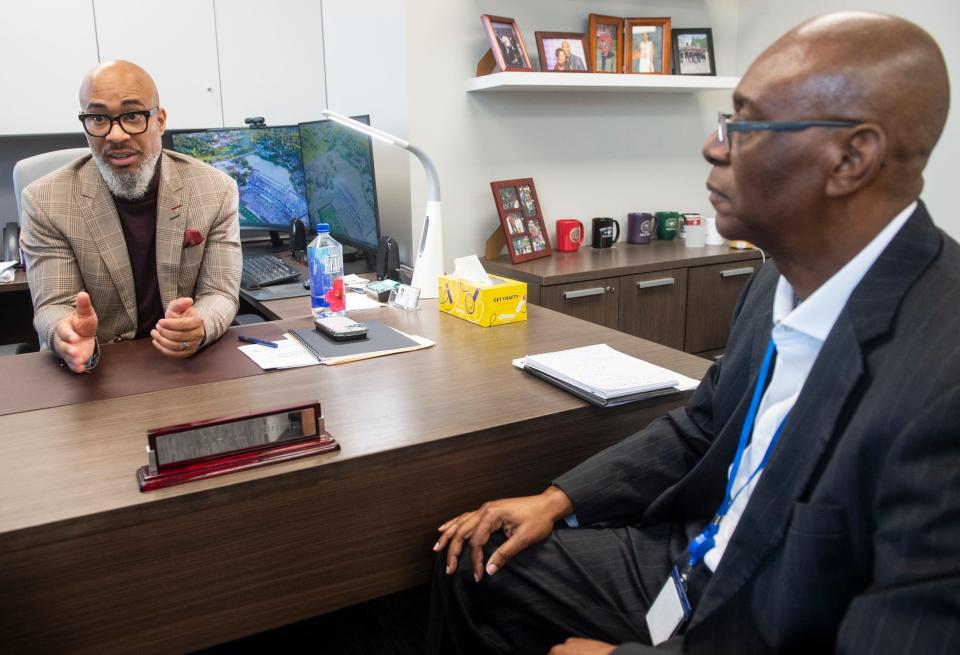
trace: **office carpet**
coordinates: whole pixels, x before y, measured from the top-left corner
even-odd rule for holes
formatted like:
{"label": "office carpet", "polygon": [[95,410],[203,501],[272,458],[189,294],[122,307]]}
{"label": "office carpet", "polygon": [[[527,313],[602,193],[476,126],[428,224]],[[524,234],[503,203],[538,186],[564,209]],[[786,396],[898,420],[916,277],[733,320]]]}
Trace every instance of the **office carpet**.
{"label": "office carpet", "polygon": [[429,606],[429,585],[425,585],[349,607],[324,615],[220,645],[198,652],[202,655],[224,655],[251,652],[293,652],[323,653],[323,655],[424,655],[426,644],[427,619]]}

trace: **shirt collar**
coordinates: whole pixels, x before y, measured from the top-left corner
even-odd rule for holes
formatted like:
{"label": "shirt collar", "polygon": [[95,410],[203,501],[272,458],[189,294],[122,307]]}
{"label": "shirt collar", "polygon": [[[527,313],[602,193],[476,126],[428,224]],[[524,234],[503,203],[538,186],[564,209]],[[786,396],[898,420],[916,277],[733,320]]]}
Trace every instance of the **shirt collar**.
{"label": "shirt collar", "polygon": [[773,320],[775,325],[782,324],[824,342],[838,318],[850,295],[919,204],[914,201],[893,218],[859,253],[811,294],[809,298],[797,305],[793,288],[784,276],[780,276],[773,303]]}

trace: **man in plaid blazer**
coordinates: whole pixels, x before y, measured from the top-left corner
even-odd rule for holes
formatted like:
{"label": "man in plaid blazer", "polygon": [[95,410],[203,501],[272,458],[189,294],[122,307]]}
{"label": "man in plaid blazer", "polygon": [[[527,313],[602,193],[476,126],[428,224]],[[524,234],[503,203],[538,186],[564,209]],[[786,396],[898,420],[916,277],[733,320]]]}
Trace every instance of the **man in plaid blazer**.
{"label": "man in plaid blazer", "polygon": [[459,653],[547,653],[560,655],[832,653],[960,653],[960,347],[960,246],[935,226],[919,198],[924,166],[945,125],[950,96],[945,60],[933,38],[917,26],[891,16],[851,12],[814,18],[780,38],[747,69],[733,95],[733,115],[723,114],[701,150],[710,167],[707,185],[722,235],[755,243],[772,255],[741,294],[724,357],[712,366],[687,404],[555,479],[541,495],[492,501],[440,525],[436,579],[435,652],[455,652],[441,641],[445,626]]}
{"label": "man in plaid blazer", "polygon": [[21,247],[28,261],[28,279],[35,311],[34,322],[42,347],[57,353],[74,372],[89,371],[99,359],[99,342],[150,336],[159,353],[175,358],[189,357],[225,333],[237,310],[242,261],[239,237],[237,185],[229,176],[190,157],[161,149],[166,116],[153,81],[144,70],[129,62],[117,61],[100,64],[86,76],[80,88],[81,120],[92,152],[29,185],[22,194]]}

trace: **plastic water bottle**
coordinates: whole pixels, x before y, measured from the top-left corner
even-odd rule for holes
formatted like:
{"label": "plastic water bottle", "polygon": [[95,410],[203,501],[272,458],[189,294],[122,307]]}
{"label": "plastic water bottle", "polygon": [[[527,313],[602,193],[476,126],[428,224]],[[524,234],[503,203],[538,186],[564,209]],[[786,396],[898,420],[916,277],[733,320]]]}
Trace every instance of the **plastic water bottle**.
{"label": "plastic water bottle", "polygon": [[314,318],[345,316],[345,291],[343,279],[343,263],[342,246],[330,236],[328,223],[317,224],[317,237],[309,244],[307,251],[311,288],[311,307]]}

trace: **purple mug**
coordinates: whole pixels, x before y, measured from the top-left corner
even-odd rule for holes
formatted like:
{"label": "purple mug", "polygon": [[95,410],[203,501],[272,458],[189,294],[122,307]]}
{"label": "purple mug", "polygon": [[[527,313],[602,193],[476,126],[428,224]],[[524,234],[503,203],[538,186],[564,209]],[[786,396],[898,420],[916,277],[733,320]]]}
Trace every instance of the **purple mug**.
{"label": "purple mug", "polygon": [[656,226],[655,217],[650,213],[628,213],[628,230],[627,239],[628,243],[641,244],[650,243],[656,230]]}

